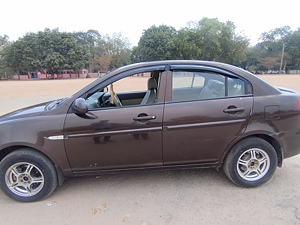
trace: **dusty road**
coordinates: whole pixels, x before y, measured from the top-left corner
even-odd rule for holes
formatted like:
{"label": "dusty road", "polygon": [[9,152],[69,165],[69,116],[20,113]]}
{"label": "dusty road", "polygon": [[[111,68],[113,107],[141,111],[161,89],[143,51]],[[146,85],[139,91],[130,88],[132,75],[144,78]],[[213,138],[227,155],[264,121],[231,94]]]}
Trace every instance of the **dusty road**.
{"label": "dusty road", "polygon": [[[195,225],[204,224],[260,224],[265,225],[300,224],[300,156],[284,160],[283,168],[278,168],[272,179],[266,184],[260,187],[252,189],[245,189],[237,187],[230,182],[222,171],[216,171],[212,169],[156,172],[144,172],[69,179],[48,198],[40,202],[23,204],[11,200],[0,191],[0,225],[70,224],[75,225],[89,224],[106,225],[130,224],[145,225],[172,224],[180,225],[187,224]],[[81,79],[77,80],[29,81],[0,81],[0,114],[32,104],[50,100],[70,95],[93,80],[89,79]],[[278,75],[267,75],[261,77],[276,85],[286,86],[300,91],[300,76]]]}

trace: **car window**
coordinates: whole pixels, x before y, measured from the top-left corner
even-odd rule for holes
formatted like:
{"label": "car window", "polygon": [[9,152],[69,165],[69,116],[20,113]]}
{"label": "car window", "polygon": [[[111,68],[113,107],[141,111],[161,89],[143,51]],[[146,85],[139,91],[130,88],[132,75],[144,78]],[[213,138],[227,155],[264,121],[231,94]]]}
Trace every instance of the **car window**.
{"label": "car window", "polygon": [[246,94],[246,88],[245,81],[238,78],[225,76],[225,75],[212,72],[194,71],[173,71],[172,76],[172,101],[187,101],[200,100],[222,98],[229,97],[242,96]]}
{"label": "car window", "polygon": [[245,95],[246,94],[246,90],[245,83],[243,80],[236,78],[228,78],[227,86],[228,88],[228,95],[229,97]]}
{"label": "car window", "polygon": [[173,73],[173,87],[175,88],[179,88],[198,87],[202,87],[204,84],[204,77],[203,77],[199,74],[191,72],[181,71],[177,71]]}
{"label": "car window", "polygon": [[159,85],[161,72],[159,71],[152,71],[154,72],[149,72],[134,74],[113,82],[105,87],[98,90],[91,94],[86,98],[86,102],[89,110],[97,110],[109,107],[119,107],[139,105],[146,105],[153,104],[157,102],[158,89]]}

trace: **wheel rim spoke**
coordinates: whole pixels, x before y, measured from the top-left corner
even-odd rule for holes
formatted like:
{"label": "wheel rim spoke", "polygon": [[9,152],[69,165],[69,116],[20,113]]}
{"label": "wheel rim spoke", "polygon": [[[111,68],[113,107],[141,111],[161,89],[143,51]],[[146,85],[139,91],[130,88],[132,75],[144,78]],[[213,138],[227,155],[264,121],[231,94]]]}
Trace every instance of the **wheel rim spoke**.
{"label": "wheel rim spoke", "polygon": [[19,184],[20,183],[16,182],[12,181],[10,185],[11,188],[17,187]]}
{"label": "wheel rim spoke", "polygon": [[243,174],[243,177],[247,177],[251,171],[250,170],[246,170]]}
{"label": "wheel rim spoke", "polygon": [[32,191],[33,191],[30,185],[29,184],[26,188],[27,191],[29,195],[32,195]]}
{"label": "wheel rim spoke", "polygon": [[249,161],[250,160],[245,160],[239,159],[238,162],[238,164],[245,166],[247,166]]}
{"label": "wheel rim spoke", "polygon": [[36,178],[32,178],[32,180],[31,184],[37,183],[41,183],[45,180],[41,177],[34,177]]}
{"label": "wheel rim spoke", "polygon": [[255,150],[251,150],[250,152],[251,156],[251,159],[256,159],[257,158],[256,155],[256,151]]}
{"label": "wheel rim spoke", "polygon": [[26,169],[25,173],[30,174],[31,170],[35,167],[34,166],[29,164]]}
{"label": "wheel rim spoke", "polygon": [[256,171],[258,175],[261,175],[262,173],[263,172],[259,169],[256,170]]}
{"label": "wheel rim spoke", "polygon": [[259,163],[260,165],[265,164],[266,160],[268,160],[264,157],[260,159],[259,158]]}
{"label": "wheel rim spoke", "polygon": [[11,173],[12,171],[12,175],[15,175],[13,176],[18,177],[20,173],[18,172],[16,168],[12,168]]}

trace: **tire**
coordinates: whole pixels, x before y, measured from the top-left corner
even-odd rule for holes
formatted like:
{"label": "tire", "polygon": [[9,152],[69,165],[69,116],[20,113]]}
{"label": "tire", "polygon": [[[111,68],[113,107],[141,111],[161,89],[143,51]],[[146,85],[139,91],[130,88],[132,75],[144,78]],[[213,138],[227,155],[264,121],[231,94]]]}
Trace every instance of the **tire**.
{"label": "tire", "polygon": [[272,145],[266,141],[260,138],[252,137],[243,140],[238,143],[231,149],[226,158],[223,167],[224,172],[232,182],[239,186],[247,188],[256,187],[261,185],[268,181],[272,176],[276,169],[278,161],[276,152]]}
{"label": "tire", "polygon": [[24,202],[32,202],[41,200],[47,197],[54,191],[58,184],[57,174],[53,164],[48,158],[40,153],[33,150],[27,148],[23,148],[15,151],[7,155],[0,163],[0,187],[5,194],[9,197],[17,201]]}

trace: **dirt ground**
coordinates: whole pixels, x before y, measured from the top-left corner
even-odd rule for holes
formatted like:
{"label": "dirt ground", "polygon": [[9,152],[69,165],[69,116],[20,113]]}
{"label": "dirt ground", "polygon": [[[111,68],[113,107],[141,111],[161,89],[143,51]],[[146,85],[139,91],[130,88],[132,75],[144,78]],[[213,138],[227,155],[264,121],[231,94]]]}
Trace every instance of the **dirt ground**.
{"label": "dirt ground", "polygon": [[[208,224],[250,224],[265,225],[300,224],[300,156],[284,160],[283,168],[278,168],[272,179],[264,185],[258,188],[248,189],[237,187],[231,183],[223,172],[210,169],[154,172],[144,172],[69,179],[49,197],[42,201],[34,203],[18,203],[8,198],[0,190],[0,224],[4,225],[66,224],[78,225],[87,224],[107,225],[130,224],[145,225],[174,224],[178,225],[187,224],[191,225]],[[95,79],[75,79],[72,80],[0,81],[0,115],[26,106],[71,95]],[[284,86],[300,91],[300,75],[265,75],[260,77],[275,85]]]}

